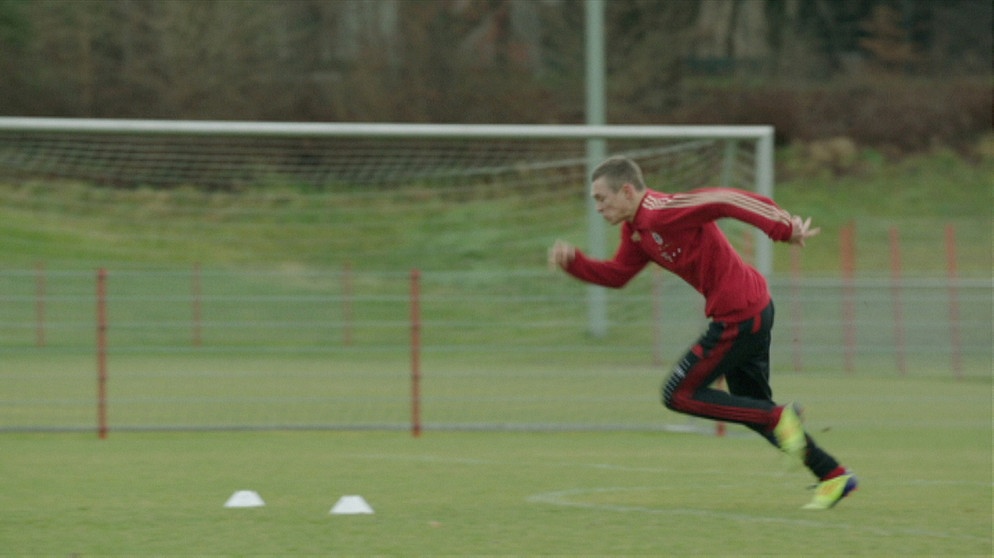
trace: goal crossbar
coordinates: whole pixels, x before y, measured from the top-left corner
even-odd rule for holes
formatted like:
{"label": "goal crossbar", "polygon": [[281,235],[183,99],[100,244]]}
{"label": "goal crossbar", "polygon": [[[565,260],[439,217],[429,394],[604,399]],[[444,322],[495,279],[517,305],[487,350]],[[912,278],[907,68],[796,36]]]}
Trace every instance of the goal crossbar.
{"label": "goal crossbar", "polygon": [[731,126],[711,125],[689,126],[639,125],[512,125],[368,123],[263,122],[172,120],[0,117],[0,130],[10,131],[104,133],[294,136],[303,137],[420,137],[445,138],[593,139],[643,139],[666,138],[703,139],[745,139],[760,140],[773,137],[773,126]]}

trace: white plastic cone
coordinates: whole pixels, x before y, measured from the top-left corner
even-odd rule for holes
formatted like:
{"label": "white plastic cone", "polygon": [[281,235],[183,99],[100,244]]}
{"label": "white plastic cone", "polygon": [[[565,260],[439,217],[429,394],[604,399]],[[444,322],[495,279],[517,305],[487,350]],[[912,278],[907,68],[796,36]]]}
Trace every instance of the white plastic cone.
{"label": "white plastic cone", "polygon": [[257,492],[249,490],[241,490],[236,492],[228,499],[224,505],[225,508],[235,508],[258,507],[264,506],[265,503]]}
{"label": "white plastic cone", "polygon": [[374,512],[370,505],[366,502],[362,496],[354,495],[348,495],[340,498],[330,511],[330,514],[340,515],[351,514],[373,514]]}

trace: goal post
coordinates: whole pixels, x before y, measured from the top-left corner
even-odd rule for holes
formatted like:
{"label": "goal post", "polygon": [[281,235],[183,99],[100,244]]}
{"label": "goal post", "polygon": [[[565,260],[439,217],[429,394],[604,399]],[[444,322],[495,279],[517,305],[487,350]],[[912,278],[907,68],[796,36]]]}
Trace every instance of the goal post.
{"label": "goal post", "polygon": [[[605,155],[626,154],[642,164],[651,187],[674,192],[700,186],[735,186],[773,197],[773,127],[767,126],[566,125],[509,125],[360,123],[313,123],[0,117],[0,176],[42,176],[102,183],[124,188],[189,186],[221,191],[289,184],[320,190],[343,186],[371,188],[399,185],[449,184],[452,189],[468,183],[498,185],[516,179],[516,186],[525,188],[553,184],[553,188],[571,188],[585,197],[592,162],[588,145],[603,145]],[[588,330],[597,337],[605,335],[609,323],[603,291],[588,297]],[[772,272],[772,243],[759,231],[752,231],[753,264],[766,276]],[[607,230],[588,209],[586,224],[588,246],[596,253],[605,251]]]}

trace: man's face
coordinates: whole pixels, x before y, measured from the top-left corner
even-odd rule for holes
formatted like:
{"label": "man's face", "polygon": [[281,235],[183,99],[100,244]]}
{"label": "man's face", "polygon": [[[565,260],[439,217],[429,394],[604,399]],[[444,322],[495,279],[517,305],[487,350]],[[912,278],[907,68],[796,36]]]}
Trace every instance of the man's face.
{"label": "man's face", "polygon": [[616,225],[633,217],[639,201],[633,185],[626,183],[616,193],[606,184],[605,176],[593,181],[591,188],[591,196],[595,203],[598,212],[609,224]]}

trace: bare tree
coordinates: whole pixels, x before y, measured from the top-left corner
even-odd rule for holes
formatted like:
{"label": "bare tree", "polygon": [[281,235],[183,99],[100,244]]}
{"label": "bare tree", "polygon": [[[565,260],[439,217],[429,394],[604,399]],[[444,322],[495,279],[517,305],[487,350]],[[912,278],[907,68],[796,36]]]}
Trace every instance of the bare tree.
{"label": "bare tree", "polygon": [[608,36],[608,68],[610,83],[608,92],[615,107],[614,115],[618,122],[658,120],[669,112],[678,104],[681,97],[680,85],[681,81],[682,59],[687,53],[686,45],[690,36],[691,24],[697,14],[697,5],[693,2],[656,2],[652,0],[615,0],[607,4]]}
{"label": "bare tree", "polygon": [[[368,120],[492,122],[580,122],[583,117],[583,0],[296,0],[289,2],[250,0],[0,0],[0,113],[68,116],[306,120]],[[740,77],[769,76],[786,83],[792,79],[825,78],[849,71],[872,59],[902,70],[912,61],[915,71],[944,75],[957,72],[989,73],[991,62],[991,0],[757,0],[609,0],[606,13],[610,120],[616,122],[664,121],[680,105],[699,98],[689,95],[687,74],[701,70],[692,62],[712,59],[742,71]]]}

